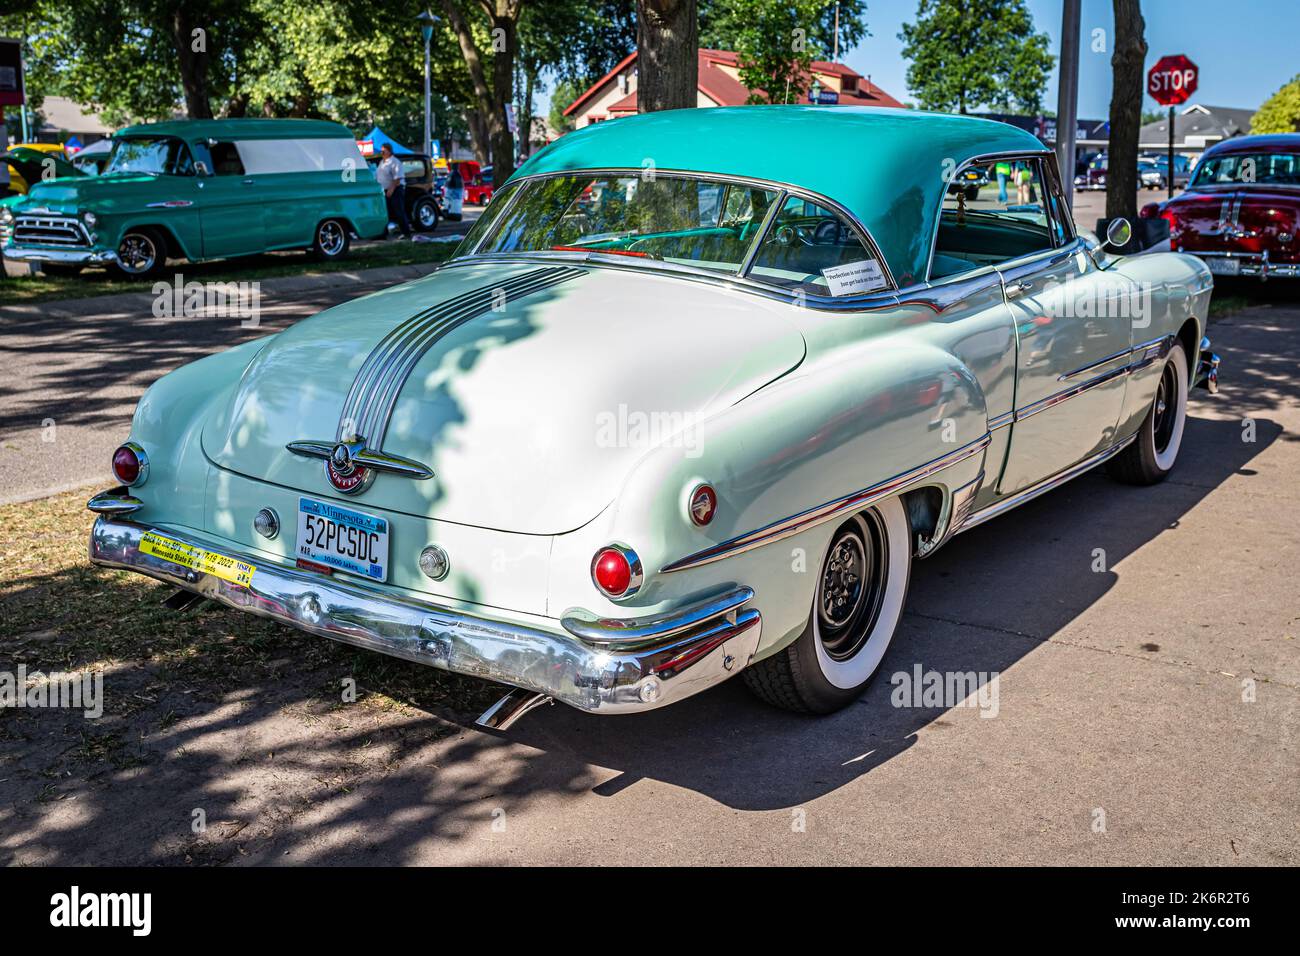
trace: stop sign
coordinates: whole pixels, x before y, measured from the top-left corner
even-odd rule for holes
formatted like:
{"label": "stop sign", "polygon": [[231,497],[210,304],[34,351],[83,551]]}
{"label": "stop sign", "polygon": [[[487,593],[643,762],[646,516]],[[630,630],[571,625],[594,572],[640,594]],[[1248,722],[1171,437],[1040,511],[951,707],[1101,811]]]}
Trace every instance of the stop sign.
{"label": "stop sign", "polygon": [[1198,85],[1198,67],[1183,54],[1162,57],[1149,71],[1147,78],[1147,91],[1160,105],[1171,106],[1185,103],[1196,90]]}

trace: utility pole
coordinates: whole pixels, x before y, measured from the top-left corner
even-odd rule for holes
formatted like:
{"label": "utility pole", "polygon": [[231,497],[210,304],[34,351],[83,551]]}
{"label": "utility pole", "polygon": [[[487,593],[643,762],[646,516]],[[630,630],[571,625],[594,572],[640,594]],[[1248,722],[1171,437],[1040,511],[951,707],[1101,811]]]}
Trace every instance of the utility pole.
{"label": "utility pole", "polygon": [[1061,47],[1055,146],[1062,188],[1067,203],[1072,209],[1075,162],[1081,13],[1079,0],[1064,0],[1063,6]]}
{"label": "utility pole", "polygon": [[834,16],[834,35],[832,63],[838,63],[838,44],[839,22],[839,12],[840,4],[836,1]]}
{"label": "utility pole", "polygon": [[431,156],[432,148],[431,78],[431,63],[430,52],[432,35],[437,19],[430,11],[426,10],[418,16],[424,41],[424,141],[421,153]]}

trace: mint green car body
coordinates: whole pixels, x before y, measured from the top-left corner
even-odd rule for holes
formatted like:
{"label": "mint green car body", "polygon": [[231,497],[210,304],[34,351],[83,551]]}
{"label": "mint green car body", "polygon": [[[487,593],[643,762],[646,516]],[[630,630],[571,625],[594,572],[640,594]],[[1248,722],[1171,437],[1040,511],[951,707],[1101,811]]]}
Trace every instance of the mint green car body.
{"label": "mint green car body", "polygon": [[[188,160],[182,173],[107,172],[100,176],[75,175],[35,182],[28,195],[8,205],[3,253],[11,259],[74,266],[120,263],[124,239],[141,229],[161,238],[163,256],[195,262],[278,250],[314,247],[320,223],[335,219],[349,232],[368,239],[384,234],[388,220],[383,196],[349,132],[340,124],[311,120],[230,119],[161,122],[128,127],[114,135],[115,150],[125,141],[169,137],[183,143]],[[254,170],[214,167],[211,151],[219,146],[229,151],[262,145],[264,152],[298,149],[306,157],[300,163]],[[310,160],[311,144],[317,144],[318,169]],[[23,230],[24,216],[37,225]],[[163,263],[155,262],[150,271],[157,272]]]}
{"label": "mint green car body", "polygon": [[[1211,289],[1208,271],[1194,258],[1169,253],[1116,258],[1063,222],[1051,249],[935,279],[930,267],[948,181],[970,163],[1016,157],[1053,162],[1039,140],[1003,124],[962,117],[854,108],[745,107],[692,110],[622,119],[567,135],[519,168],[451,261],[424,279],[336,307],[281,332],[186,366],[157,381],[139,403],[130,435],[152,462],[146,484],[101,495],[91,556],[339,640],[502,682],[597,713],[636,712],[686,697],[788,648],[809,625],[816,568],[841,515],[890,501],[904,503],[910,528],[906,554],[925,556],[961,531],[1047,489],[1128,446],[1149,413],[1165,357],[1175,345],[1197,362]],[[746,276],[562,245],[548,251],[488,252],[489,240],[528,184],[590,169],[659,176],[717,176],[810,197],[849,220],[865,246],[883,260],[885,286],[861,295],[798,294]],[[426,481],[383,473],[360,495],[336,492],[318,458],[285,450],[296,441],[347,438],[349,401],[371,360],[412,318],[477,297],[494,302],[431,341],[393,396],[382,451],[432,470]],[[293,516],[301,494],[384,516],[392,522],[391,568],[383,585],[294,573],[295,539],[289,530],[269,539],[253,529],[260,509]],[[215,580],[129,556],[142,529],[154,529],[258,566],[252,598]],[[692,426],[648,447],[603,443],[592,434],[622,408],[683,411]],[[592,556],[613,541],[636,551],[645,579],[633,594],[611,599],[593,584]],[[1125,291],[1153,290],[1141,316],[1077,317],[1067,304],[1117,284]],[[688,501],[702,482],[717,490],[717,512],[705,527],[692,520]],[[431,542],[450,555],[450,573],[433,581],[419,562]]]}

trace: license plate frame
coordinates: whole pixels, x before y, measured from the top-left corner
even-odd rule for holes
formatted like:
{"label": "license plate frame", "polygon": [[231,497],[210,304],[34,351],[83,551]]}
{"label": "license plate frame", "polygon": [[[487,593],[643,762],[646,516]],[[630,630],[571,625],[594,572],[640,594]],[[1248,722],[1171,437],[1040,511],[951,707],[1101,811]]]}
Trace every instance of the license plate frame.
{"label": "license plate frame", "polygon": [[389,568],[389,550],[391,527],[389,519],[327,501],[304,496],[299,498],[295,552],[296,558],[381,583],[386,582]]}

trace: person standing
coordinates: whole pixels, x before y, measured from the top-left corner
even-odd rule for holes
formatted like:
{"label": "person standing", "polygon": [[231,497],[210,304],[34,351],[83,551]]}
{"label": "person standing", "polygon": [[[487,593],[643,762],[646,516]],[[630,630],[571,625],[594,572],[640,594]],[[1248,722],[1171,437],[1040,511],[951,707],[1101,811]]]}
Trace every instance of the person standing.
{"label": "person standing", "polygon": [[411,239],[411,229],[406,209],[404,174],[401,163],[394,155],[391,144],[385,142],[381,147],[381,159],[376,169],[376,177],[385,193],[389,220],[398,223],[403,239]]}
{"label": "person standing", "polygon": [[1008,201],[1007,186],[1007,182],[1011,175],[1011,166],[1009,162],[1001,161],[995,164],[994,168],[999,188],[998,201],[1004,204]]}

